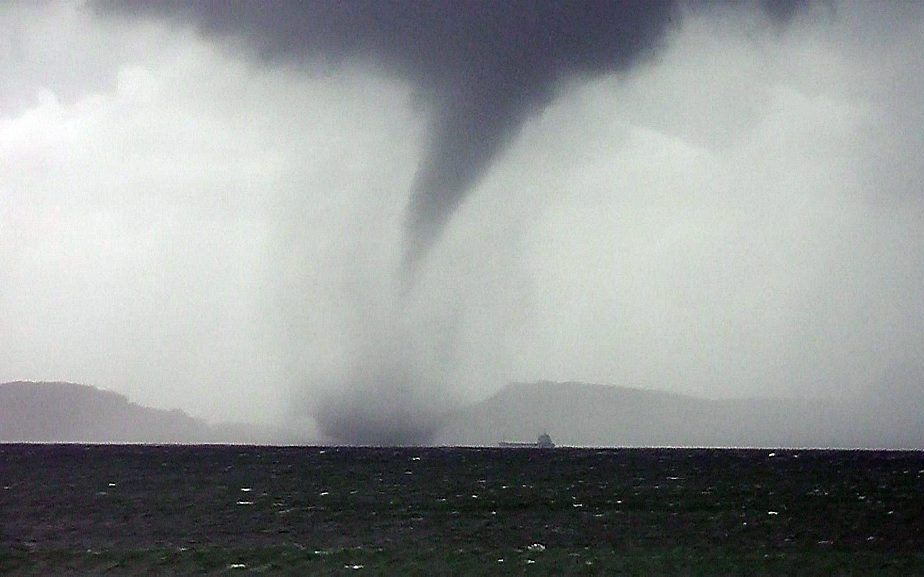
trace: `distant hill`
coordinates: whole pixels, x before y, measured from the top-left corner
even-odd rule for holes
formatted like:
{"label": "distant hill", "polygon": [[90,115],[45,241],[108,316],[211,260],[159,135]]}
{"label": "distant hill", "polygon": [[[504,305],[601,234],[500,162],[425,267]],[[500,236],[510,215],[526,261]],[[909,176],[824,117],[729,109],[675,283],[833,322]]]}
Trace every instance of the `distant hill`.
{"label": "distant hill", "polygon": [[300,442],[296,435],[283,431],[242,424],[213,424],[194,418],[179,410],[164,410],[145,407],[131,402],[123,395],[85,385],[62,382],[11,382],[0,384],[0,442],[76,442],[99,443],[234,443],[279,444]]}
{"label": "distant hill", "polygon": [[892,422],[887,411],[873,419],[866,405],[855,402],[837,402],[771,399],[710,400],[656,391],[579,383],[538,382],[511,384],[489,399],[451,415],[433,441],[438,445],[496,445],[500,441],[534,441],[540,432],[547,431],[559,445],[588,446],[740,446],[785,447],[867,447],[924,448],[924,429],[920,428],[921,420]]}
{"label": "distant hill", "polygon": [[[575,446],[733,446],[887,448],[924,448],[924,418],[910,397],[845,401],[762,399],[712,400],[656,391],[578,383],[539,382],[511,384],[492,397],[448,415],[431,443],[438,445],[496,446],[499,441],[535,441],[538,434],[546,430],[557,444]],[[13,382],[0,385],[0,442],[174,443],[311,444],[318,440],[292,431],[245,424],[222,423],[211,424],[178,410],[153,409],[130,402],[124,395],[84,385],[58,382]]]}

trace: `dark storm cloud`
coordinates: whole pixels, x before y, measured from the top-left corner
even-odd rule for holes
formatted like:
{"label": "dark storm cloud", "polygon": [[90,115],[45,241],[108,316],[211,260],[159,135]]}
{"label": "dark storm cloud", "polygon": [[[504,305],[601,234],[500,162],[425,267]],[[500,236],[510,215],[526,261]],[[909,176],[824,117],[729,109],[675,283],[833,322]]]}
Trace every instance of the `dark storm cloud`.
{"label": "dark storm cloud", "polygon": [[[699,4],[679,4],[671,0],[562,2],[557,0],[477,1],[399,1],[361,0],[346,2],[185,2],[177,1],[99,2],[101,12],[159,18],[194,26],[207,38],[243,49],[264,65],[331,66],[358,64],[386,71],[411,83],[429,108],[430,124],[405,213],[403,255],[405,288],[414,286],[417,269],[465,199],[518,134],[525,121],[543,110],[569,81],[625,71],[655,55],[686,10]],[[319,405],[316,415],[323,430],[341,440],[365,443],[422,443],[435,426],[432,405],[419,397],[422,390],[440,389],[447,383],[430,383],[416,359],[406,353],[380,354],[385,344],[372,341],[352,364],[341,385]],[[799,2],[764,2],[763,11],[772,22],[783,24],[793,17]],[[394,318],[403,316],[403,304],[394,304]],[[402,332],[390,325],[385,332]]]}
{"label": "dark storm cloud", "polygon": [[102,2],[103,10],[162,16],[194,22],[205,35],[243,38],[267,63],[318,58],[333,65],[359,59],[395,71],[419,87],[434,109],[429,140],[414,183],[406,219],[405,265],[412,270],[438,239],[443,228],[499,152],[515,135],[525,119],[550,101],[559,83],[573,76],[623,70],[654,49],[679,13],[674,3],[667,0],[562,2],[556,0],[496,2],[396,1],[367,0],[350,2],[323,1],[266,3],[256,2]]}
{"label": "dark storm cloud", "polygon": [[[799,3],[684,1],[658,8],[643,40],[626,53],[593,49],[608,19],[573,25],[587,45],[564,47],[565,23],[547,19],[559,38],[544,41],[537,12],[558,6],[522,5],[521,36],[483,24],[512,18],[506,4],[489,5],[491,16],[472,4],[272,4],[144,4],[94,11],[94,0],[0,3],[0,347],[0,380],[69,380],[111,388],[144,405],[184,410],[203,419],[288,423],[330,442],[419,443],[465,403],[486,399],[506,382],[545,380],[608,383],[714,398],[769,397],[857,399],[856,421],[843,430],[892,430],[917,425],[924,370],[924,172],[920,158],[924,121],[924,3],[818,2],[802,11]],[[427,251],[424,232],[410,235],[414,211],[426,216],[437,242],[407,275],[400,262]],[[419,191],[456,192],[462,210],[449,211],[445,196],[413,197],[415,175]],[[499,430],[484,432],[489,441],[510,435]]]}
{"label": "dark storm cloud", "polygon": [[761,7],[766,14],[774,21],[781,24],[788,23],[795,15],[798,9],[808,3],[803,0],[761,0]]}

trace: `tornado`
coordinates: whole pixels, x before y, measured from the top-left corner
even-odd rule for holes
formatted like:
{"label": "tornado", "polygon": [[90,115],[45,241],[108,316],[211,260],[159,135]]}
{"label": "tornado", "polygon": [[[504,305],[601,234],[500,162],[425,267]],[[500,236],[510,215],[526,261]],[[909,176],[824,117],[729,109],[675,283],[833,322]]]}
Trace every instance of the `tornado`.
{"label": "tornado", "polygon": [[[621,74],[656,56],[671,31],[696,4],[664,0],[322,0],[263,2],[238,0],[190,1],[186,0],[98,0],[92,8],[108,17],[160,19],[176,26],[192,26],[209,41],[243,46],[245,56],[262,66],[369,65],[408,82],[421,97],[428,112],[429,125],[405,210],[401,269],[402,288],[394,303],[393,325],[378,330],[389,337],[357,347],[362,350],[329,397],[320,403],[316,418],[326,433],[345,442],[410,444],[423,442],[440,424],[421,397],[434,396],[450,383],[432,383],[421,375],[420,360],[392,350],[388,341],[394,341],[419,276],[456,214],[497,159],[529,119],[542,111],[566,84],[605,74]],[[780,22],[791,18],[799,2],[764,2],[763,9],[769,18]]]}
{"label": "tornado", "polygon": [[430,130],[406,209],[403,260],[405,273],[410,279],[440,239],[444,229],[506,145],[514,139],[523,123],[552,100],[557,88],[573,77],[623,71],[655,51],[666,32],[682,15],[673,0],[593,0],[577,2],[550,0],[477,1],[465,0],[322,0],[291,2],[208,1],[191,3],[179,0],[122,2],[105,0],[95,5],[99,11],[138,17],[152,17],[193,24],[202,34],[219,42],[232,38],[244,41],[257,61],[267,64],[320,61],[336,66],[356,62],[372,62],[412,83],[425,95],[431,112]]}

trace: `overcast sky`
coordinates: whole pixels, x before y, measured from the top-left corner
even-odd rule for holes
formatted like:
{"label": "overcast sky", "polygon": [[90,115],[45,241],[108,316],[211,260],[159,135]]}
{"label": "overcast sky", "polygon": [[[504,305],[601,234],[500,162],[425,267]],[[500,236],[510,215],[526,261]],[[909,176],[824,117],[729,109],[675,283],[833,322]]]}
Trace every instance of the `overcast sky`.
{"label": "overcast sky", "polygon": [[[711,397],[764,396],[849,397],[919,389],[924,372],[924,4],[907,2],[819,3],[778,18],[748,3],[675,6],[646,24],[647,41],[595,57],[628,58],[609,67],[582,67],[569,60],[550,73],[522,79],[531,90],[504,88],[509,99],[486,99],[456,116],[455,91],[469,76],[441,76],[412,57],[375,58],[378,43],[336,58],[287,51],[252,40],[261,30],[231,17],[220,30],[208,23],[214,15],[117,14],[78,2],[6,2],[0,13],[0,380],[69,380],[115,390],[144,405],[180,408],[207,419],[283,422],[314,414],[358,411],[359,418],[406,418],[489,396],[509,381],[572,380],[659,389]],[[454,173],[439,211],[426,212],[428,190]],[[474,60],[511,48],[487,35]],[[480,80],[479,89],[508,76],[502,66]],[[483,119],[470,133],[467,118]],[[460,129],[472,142],[453,140]]]}

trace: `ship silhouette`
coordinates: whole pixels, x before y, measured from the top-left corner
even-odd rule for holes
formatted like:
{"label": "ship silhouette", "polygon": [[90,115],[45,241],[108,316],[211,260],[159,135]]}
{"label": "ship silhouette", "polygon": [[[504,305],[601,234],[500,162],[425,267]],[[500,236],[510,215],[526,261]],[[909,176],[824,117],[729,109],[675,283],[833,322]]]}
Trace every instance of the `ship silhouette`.
{"label": "ship silhouette", "polygon": [[518,442],[500,441],[498,446],[508,448],[554,448],[555,445],[551,439],[550,435],[546,433],[542,433],[538,437],[536,442]]}

